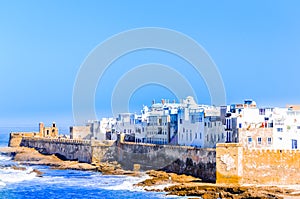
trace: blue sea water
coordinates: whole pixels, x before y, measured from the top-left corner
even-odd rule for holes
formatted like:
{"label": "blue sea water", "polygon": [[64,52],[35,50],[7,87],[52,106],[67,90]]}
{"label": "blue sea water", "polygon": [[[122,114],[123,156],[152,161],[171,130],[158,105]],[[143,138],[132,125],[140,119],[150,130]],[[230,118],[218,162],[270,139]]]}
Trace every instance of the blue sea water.
{"label": "blue sea water", "polygon": [[[174,196],[166,196],[165,193],[147,192],[139,187],[135,187],[134,184],[144,179],[143,178],[124,176],[115,176],[103,175],[98,172],[85,171],[67,170],[55,170],[45,166],[26,166],[26,171],[17,171],[9,167],[18,163],[12,161],[9,157],[0,154],[0,199],[5,198],[9,199],[30,198],[42,199],[49,198],[105,198],[109,199],[122,198],[179,198]],[[34,128],[8,128],[0,127],[0,147],[7,147],[9,136],[10,131],[34,131],[38,129]],[[36,177],[35,173],[29,173],[34,169],[38,169],[44,173],[42,177]]]}

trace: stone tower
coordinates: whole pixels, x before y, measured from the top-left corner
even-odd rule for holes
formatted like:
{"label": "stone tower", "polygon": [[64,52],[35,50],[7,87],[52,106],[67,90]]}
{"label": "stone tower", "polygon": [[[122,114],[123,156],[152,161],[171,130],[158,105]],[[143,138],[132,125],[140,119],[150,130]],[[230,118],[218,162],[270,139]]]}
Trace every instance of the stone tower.
{"label": "stone tower", "polygon": [[43,137],[44,128],[44,124],[45,123],[41,122],[39,124],[39,136],[42,137]]}

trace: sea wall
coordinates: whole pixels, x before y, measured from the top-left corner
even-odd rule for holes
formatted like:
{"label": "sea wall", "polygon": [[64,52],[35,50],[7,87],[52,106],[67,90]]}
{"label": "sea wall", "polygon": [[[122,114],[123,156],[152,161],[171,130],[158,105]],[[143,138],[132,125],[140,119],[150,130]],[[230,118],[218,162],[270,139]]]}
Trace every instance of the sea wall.
{"label": "sea wall", "polygon": [[22,142],[21,140],[20,146],[34,148],[40,152],[41,153],[47,155],[54,154],[58,156],[60,158],[64,160],[76,160],[80,162],[82,162],[91,163],[92,159],[92,150],[91,143],[90,141],[80,140],[62,139],[40,138],[36,138],[30,137],[32,138],[23,137]]}
{"label": "sea wall", "polygon": [[239,144],[217,144],[217,183],[250,184],[269,184],[276,185],[281,184],[285,185],[292,184],[300,184],[300,150],[281,150],[259,149],[250,149],[244,148]]}
{"label": "sea wall", "polygon": [[[105,142],[65,139],[56,139],[28,137],[22,137],[20,146],[35,148],[40,152],[44,154],[55,154],[61,158],[67,160],[76,160],[89,163],[95,162],[116,161],[125,169],[133,169],[135,164],[139,164],[142,171],[152,169],[190,175],[201,178],[205,182],[216,182],[220,184],[296,184],[300,184],[300,151],[298,150],[281,150],[259,149],[251,149],[243,148],[241,144],[235,143],[223,143],[217,144],[217,149],[204,149],[189,147],[164,145],[144,144],[139,144],[128,142],[121,142],[103,141]],[[19,137],[11,136],[10,144],[16,145],[19,141]]]}
{"label": "sea wall", "polygon": [[33,137],[38,135],[40,133],[36,132],[14,132],[10,133],[10,136],[8,146],[11,147],[15,147],[20,146],[21,142],[24,136],[25,137]]}
{"label": "sea wall", "polygon": [[216,163],[215,161],[216,153],[214,149],[198,149],[191,147],[147,144],[137,144],[129,142],[122,142],[102,141],[104,142],[64,139],[34,138],[23,138],[21,142],[20,146],[35,148],[40,152],[44,154],[55,154],[59,157],[66,160],[77,160],[81,162],[86,162],[90,163],[95,162],[116,161],[121,164],[123,169],[134,170],[134,164],[139,164],[142,171],[150,170],[152,169],[190,175],[201,178],[203,181],[210,182],[215,182],[216,176]]}
{"label": "sea wall", "polygon": [[134,164],[140,164],[142,170],[148,170],[152,169],[159,170],[181,174],[185,174],[190,175],[201,178],[204,182],[215,182],[216,178],[216,153],[215,149],[203,149],[191,147],[177,146],[165,145],[143,144],[139,144],[127,142],[122,143],[118,143],[116,149],[114,157],[124,168],[132,170]]}

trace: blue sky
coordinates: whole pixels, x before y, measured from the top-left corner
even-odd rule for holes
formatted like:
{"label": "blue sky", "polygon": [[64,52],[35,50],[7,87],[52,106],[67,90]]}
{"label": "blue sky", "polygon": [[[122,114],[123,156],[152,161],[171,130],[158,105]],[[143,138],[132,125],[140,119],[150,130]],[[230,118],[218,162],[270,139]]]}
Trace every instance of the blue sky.
{"label": "blue sky", "polygon": [[[57,121],[60,126],[72,125],[72,98],[73,86],[80,66],[88,54],[99,44],[108,38],[120,32],[135,28],[148,27],[159,27],[173,29],[187,35],[195,40],[204,47],[216,64],[222,76],[226,90],[228,103],[237,103],[246,98],[253,98],[260,106],[284,106],[288,103],[295,103],[300,104],[300,84],[298,83],[300,71],[300,22],[299,1],[127,1],[75,1],[25,1],[1,1],[0,6],[0,126],[24,125],[33,126],[40,121],[48,122]],[[153,62],[166,64],[175,68],[187,78],[195,89],[199,103],[210,103],[209,94],[201,76],[196,76],[192,69],[184,70],[179,68],[187,64],[179,58],[170,54],[153,50],[146,50],[132,53],[121,58],[110,67],[99,83],[97,91],[106,91],[96,93],[96,110],[99,117],[110,115],[110,96],[113,86],[120,77],[134,66],[145,63]],[[130,99],[130,111],[138,111],[142,104],[150,104],[153,99],[174,98],[174,94],[165,88],[154,85],[148,85],[137,90]]]}

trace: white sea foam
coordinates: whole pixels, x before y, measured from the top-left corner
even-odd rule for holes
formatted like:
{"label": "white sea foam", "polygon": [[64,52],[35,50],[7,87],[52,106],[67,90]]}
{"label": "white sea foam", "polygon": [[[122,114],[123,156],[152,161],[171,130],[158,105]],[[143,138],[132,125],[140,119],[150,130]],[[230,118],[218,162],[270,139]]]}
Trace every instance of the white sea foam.
{"label": "white sea foam", "polygon": [[31,180],[35,178],[36,177],[36,173],[32,172],[33,169],[31,168],[29,168],[23,171],[24,170],[17,170],[9,168],[3,168],[1,169],[0,170],[0,181],[4,183],[14,183],[21,182],[27,180]]}
{"label": "white sea foam", "polygon": [[[147,176],[137,177],[132,177],[128,176],[130,177],[125,177],[120,179],[119,182],[121,181],[122,182],[116,185],[116,182],[112,183],[108,183],[108,186],[102,187],[103,188],[109,190],[121,190],[138,191],[144,191],[143,187],[135,186],[134,185],[148,178]],[[114,184],[112,187],[111,184]]]}
{"label": "white sea foam", "polygon": [[11,160],[11,157],[0,155],[0,161],[7,161]]}
{"label": "white sea foam", "polygon": [[7,186],[6,185],[4,182],[0,181],[0,188],[3,187]]}

